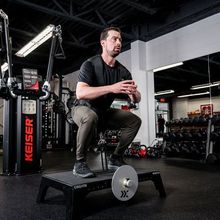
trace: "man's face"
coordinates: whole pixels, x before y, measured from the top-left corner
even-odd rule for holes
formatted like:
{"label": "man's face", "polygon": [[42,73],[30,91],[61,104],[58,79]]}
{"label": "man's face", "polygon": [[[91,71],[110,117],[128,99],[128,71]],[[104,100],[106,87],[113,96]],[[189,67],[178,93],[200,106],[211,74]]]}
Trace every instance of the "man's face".
{"label": "man's face", "polygon": [[108,37],[104,40],[101,41],[101,44],[104,52],[104,49],[110,56],[115,57],[121,52],[122,40],[120,33],[116,31],[112,30],[108,31]]}

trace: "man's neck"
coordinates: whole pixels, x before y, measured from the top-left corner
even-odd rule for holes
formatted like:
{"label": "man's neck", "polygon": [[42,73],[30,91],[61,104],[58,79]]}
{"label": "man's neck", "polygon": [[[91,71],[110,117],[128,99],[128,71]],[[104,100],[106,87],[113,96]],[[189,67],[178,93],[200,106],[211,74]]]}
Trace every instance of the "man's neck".
{"label": "man's neck", "polygon": [[115,62],[116,62],[115,58],[112,57],[103,53],[102,52],[101,56],[103,60],[108,66],[113,67],[115,66]]}

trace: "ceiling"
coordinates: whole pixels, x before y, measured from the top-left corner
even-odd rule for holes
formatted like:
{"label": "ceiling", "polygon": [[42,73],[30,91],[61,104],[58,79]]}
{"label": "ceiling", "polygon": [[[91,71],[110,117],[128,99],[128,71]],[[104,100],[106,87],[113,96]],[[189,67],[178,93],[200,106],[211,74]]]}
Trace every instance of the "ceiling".
{"label": "ceiling", "polygon": [[[82,62],[87,58],[100,52],[99,39],[100,32],[106,27],[111,26],[117,26],[121,28],[123,40],[123,51],[130,49],[130,43],[136,40],[147,41],[177,29],[214,14],[220,12],[220,1],[218,0],[149,0],[63,0],[46,0],[42,1],[36,0],[0,0],[0,7],[9,17],[9,32],[12,39],[13,65],[13,73],[17,75],[21,74],[21,69],[25,67],[38,69],[39,74],[45,76],[47,68],[51,41],[46,42],[26,57],[22,59],[14,55],[18,50],[33,38],[49,24],[61,25],[62,29],[63,48],[66,56],[66,60],[56,60],[54,64],[54,73],[67,74],[79,69]],[[186,62],[181,66],[155,74],[155,90],[158,91],[175,88],[180,92],[185,89],[186,85],[189,87],[194,80],[198,85],[198,77],[202,82],[207,80],[207,57],[203,57],[195,60]],[[210,60],[211,70],[219,70],[219,65],[220,61],[219,54],[215,56],[210,55]],[[6,58],[3,50],[0,54],[2,62]],[[218,78],[216,74],[215,78]]]}

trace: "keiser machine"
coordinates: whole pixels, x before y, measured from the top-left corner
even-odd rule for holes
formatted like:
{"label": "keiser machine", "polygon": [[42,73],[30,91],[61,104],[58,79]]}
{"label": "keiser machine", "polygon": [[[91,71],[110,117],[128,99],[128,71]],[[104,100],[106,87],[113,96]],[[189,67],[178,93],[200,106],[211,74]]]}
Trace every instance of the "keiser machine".
{"label": "keiser machine", "polygon": [[[39,91],[39,87],[38,80],[37,71],[32,69],[23,69],[23,88],[24,96],[20,95],[17,100],[17,154],[16,173],[19,174],[36,172],[41,170],[41,157],[42,135],[41,131],[42,125],[42,108],[41,101],[47,100],[50,95],[50,80],[51,80],[54,58],[65,58],[63,50],[61,44],[62,40],[61,35],[61,26],[56,26],[58,27],[54,27],[52,38],[51,50],[50,51],[48,67],[46,80],[43,85],[42,90],[44,93],[43,97]],[[61,49],[61,53],[56,53],[56,48],[57,38]]]}
{"label": "keiser machine", "polygon": [[[1,71],[1,97],[4,98],[4,116],[3,151],[3,175],[19,174],[23,174],[39,172],[41,169],[41,115],[41,101],[47,100],[49,98],[51,89],[50,84],[52,73],[54,58],[65,58],[64,52],[62,47],[61,26],[53,27],[52,34],[52,40],[47,71],[46,79],[41,89],[39,86],[37,70],[33,69],[23,69],[23,83],[18,83],[12,75],[12,62],[11,45],[9,37],[9,25],[8,16],[0,9],[0,17],[3,18],[4,22],[5,42],[6,46],[8,69],[8,78]],[[59,42],[60,54],[57,53],[57,42]]]}
{"label": "keiser machine", "polygon": [[16,165],[15,170],[18,174],[34,172],[41,170],[41,103],[37,95],[39,91],[39,86],[38,79],[37,70],[33,69],[23,69],[23,83],[19,85],[22,86],[23,94],[17,96],[17,103],[16,110],[17,108],[16,127],[16,132],[17,136],[16,141],[16,145],[17,149],[16,153]]}

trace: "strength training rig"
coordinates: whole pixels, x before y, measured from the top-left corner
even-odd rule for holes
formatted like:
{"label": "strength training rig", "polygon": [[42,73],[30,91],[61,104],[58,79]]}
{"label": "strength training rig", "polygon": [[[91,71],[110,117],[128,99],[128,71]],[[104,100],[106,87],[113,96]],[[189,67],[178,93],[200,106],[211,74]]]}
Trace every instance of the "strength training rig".
{"label": "strength training rig", "polygon": [[[64,52],[61,44],[62,42],[62,33],[61,26],[59,25],[53,28],[52,35],[52,39],[49,57],[46,79],[42,86],[41,91],[39,88],[37,70],[33,69],[23,69],[23,83],[18,83],[12,73],[12,59],[11,40],[9,37],[9,20],[7,15],[0,8],[0,17],[3,19],[4,23],[0,29],[1,40],[2,47],[1,52],[3,51],[7,54],[8,72],[8,77],[1,69],[0,80],[0,95],[4,100],[4,117],[3,144],[3,175],[34,173],[41,171],[41,120],[42,122],[41,111],[42,105],[40,101],[46,100],[49,98],[51,89],[50,84],[52,73],[54,58],[65,58]],[[6,49],[3,48],[3,39],[2,35],[3,31],[4,26],[5,40]],[[59,43],[60,53],[57,53],[57,42]],[[2,64],[0,59],[0,65]]]}

